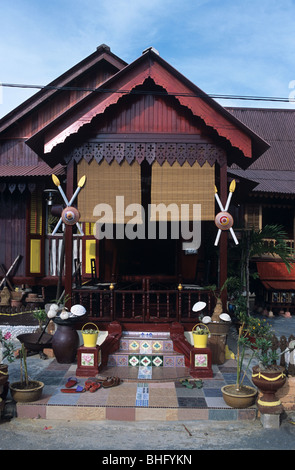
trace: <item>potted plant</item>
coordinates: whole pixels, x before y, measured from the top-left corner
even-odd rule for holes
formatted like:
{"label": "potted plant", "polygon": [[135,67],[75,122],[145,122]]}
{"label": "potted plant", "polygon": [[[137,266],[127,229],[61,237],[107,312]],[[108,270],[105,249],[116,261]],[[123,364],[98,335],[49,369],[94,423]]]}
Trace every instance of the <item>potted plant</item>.
{"label": "potted plant", "polygon": [[208,336],[210,332],[207,326],[203,324],[200,323],[195,325],[192,330],[194,346],[196,348],[206,348],[207,344]]}
{"label": "potted plant", "polygon": [[47,319],[47,315],[45,311],[45,309],[37,309],[33,312],[33,316],[38,322],[39,326],[39,330],[42,331],[42,327],[45,322]]}
{"label": "potted plant", "polygon": [[[237,365],[236,382],[233,384],[229,384],[222,387],[223,400],[230,406],[234,408],[246,408],[253,405],[255,402],[257,394],[256,388],[243,384],[245,378],[255,353],[253,345],[248,339],[246,334],[245,323],[243,322],[239,329],[239,334],[237,342],[237,350],[236,359]],[[247,362],[246,366],[244,370],[244,362],[246,359],[246,352],[248,348],[251,352]]]}
{"label": "potted plant", "polygon": [[9,386],[12,398],[17,402],[30,402],[38,400],[41,397],[44,386],[44,383],[40,381],[30,379],[28,375],[27,362],[27,353],[23,343],[22,342],[20,353],[20,381],[13,383]]}
{"label": "potted plant", "polygon": [[[98,327],[93,323],[86,323],[82,328],[81,330],[83,341],[85,347],[95,347],[96,345],[97,340],[99,331]],[[84,329],[87,325],[92,325],[96,328],[94,329],[92,328]]]}
{"label": "potted plant", "polygon": [[16,359],[14,354],[15,348],[13,343],[11,340],[11,333],[7,331],[4,335],[1,329],[0,331],[0,395],[1,399],[5,399],[7,394],[8,388],[8,380],[9,376],[8,369],[8,365],[4,361],[11,363]]}
{"label": "potted plant", "polygon": [[20,288],[16,287],[15,290],[11,291],[10,295],[11,297],[11,306],[14,307],[19,307],[22,305],[22,301],[24,294],[24,293]]}
{"label": "potted plant", "polygon": [[[242,291],[245,295],[247,312],[249,315],[250,309],[249,301],[250,299],[250,262],[253,257],[260,257],[266,254],[280,257],[285,264],[288,271],[290,272],[294,261],[294,250],[286,243],[287,239],[287,233],[282,225],[270,224],[272,225],[265,225],[261,230],[256,230],[253,228],[243,229],[241,232],[241,239],[239,245],[239,272],[241,272]],[[274,243],[268,243],[268,240],[272,240]]]}
{"label": "potted plant", "polygon": [[[222,391],[224,399],[230,406],[237,407],[227,402],[227,397],[230,391],[235,390],[235,394],[239,394],[244,388],[243,381],[250,366],[253,359],[258,360],[258,365],[253,366],[252,373],[252,382],[264,395],[256,402],[261,412],[268,413],[277,413],[282,411],[281,403],[275,397],[275,392],[284,385],[286,378],[285,372],[283,367],[276,364],[280,354],[272,350],[272,341],[273,333],[271,325],[265,319],[255,318],[245,314],[240,316],[242,323],[239,329],[239,334],[237,344],[237,377],[236,384],[222,387]],[[247,349],[250,353],[246,367],[242,376],[243,364]]]}
{"label": "potted plant", "polygon": [[283,410],[281,402],[276,398],[275,393],[285,384],[286,378],[285,367],[276,364],[279,357],[279,354],[271,349],[272,343],[271,339],[266,336],[264,337],[257,337],[255,343],[256,350],[255,355],[260,363],[252,368],[252,381],[262,394],[257,401],[257,405],[261,413],[274,414],[280,414]]}

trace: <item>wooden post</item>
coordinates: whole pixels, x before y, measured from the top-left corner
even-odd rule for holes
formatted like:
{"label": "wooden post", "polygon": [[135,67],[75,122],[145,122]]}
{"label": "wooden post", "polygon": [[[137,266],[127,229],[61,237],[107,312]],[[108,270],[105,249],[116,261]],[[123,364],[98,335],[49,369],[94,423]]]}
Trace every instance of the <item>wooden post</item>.
{"label": "wooden post", "polygon": [[[225,229],[221,234],[220,243],[220,261],[219,284],[221,289],[227,278],[227,243],[228,233]],[[220,169],[220,196],[221,202],[225,208],[225,206],[228,194],[227,181],[227,166],[225,163]],[[227,291],[228,290],[224,289],[221,295],[223,310],[226,311]]]}
{"label": "wooden post", "polygon": [[[72,277],[73,255],[73,245],[72,226],[65,224],[65,296],[69,298],[66,304],[67,309],[71,307],[72,299]],[[66,195],[68,200],[70,200],[73,194],[74,188],[74,162],[72,159],[67,166],[67,174]]]}

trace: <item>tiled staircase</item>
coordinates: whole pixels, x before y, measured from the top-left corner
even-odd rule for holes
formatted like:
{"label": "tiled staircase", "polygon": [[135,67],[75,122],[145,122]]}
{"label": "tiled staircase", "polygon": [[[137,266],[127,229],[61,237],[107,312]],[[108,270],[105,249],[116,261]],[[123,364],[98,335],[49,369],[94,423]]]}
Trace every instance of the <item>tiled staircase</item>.
{"label": "tiled staircase", "polygon": [[122,333],[119,350],[114,353],[109,355],[108,364],[109,367],[121,367],[125,366],[134,367],[146,367],[153,368],[168,367],[172,368],[185,367],[185,360],[184,355],[174,351],[173,348],[173,343],[168,332],[140,332],[128,331]]}

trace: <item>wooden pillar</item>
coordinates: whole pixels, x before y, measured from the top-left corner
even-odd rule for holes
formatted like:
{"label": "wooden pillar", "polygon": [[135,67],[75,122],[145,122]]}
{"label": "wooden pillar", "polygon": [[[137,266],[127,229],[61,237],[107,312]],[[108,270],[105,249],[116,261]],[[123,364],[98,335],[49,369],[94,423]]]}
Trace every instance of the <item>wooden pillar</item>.
{"label": "wooden pillar", "polygon": [[[228,231],[222,231],[220,239],[220,259],[219,284],[221,289],[227,278],[227,247]],[[227,166],[225,163],[220,169],[220,197],[223,207],[225,207],[226,201],[228,196],[227,179]],[[227,291],[224,289],[221,296],[222,303],[224,312],[225,310],[226,312]]]}
{"label": "wooden pillar", "polygon": [[[70,299],[66,304],[67,309],[71,307],[72,287],[72,277],[73,255],[73,242],[72,225],[65,225],[65,295]],[[67,170],[66,195],[69,202],[73,194],[74,190],[74,161],[72,160],[68,163]]]}

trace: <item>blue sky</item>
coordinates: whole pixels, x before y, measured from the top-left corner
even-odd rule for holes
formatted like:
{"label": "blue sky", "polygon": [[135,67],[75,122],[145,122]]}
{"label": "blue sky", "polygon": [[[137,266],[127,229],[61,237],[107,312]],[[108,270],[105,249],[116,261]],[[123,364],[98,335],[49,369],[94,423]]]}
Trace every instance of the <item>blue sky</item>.
{"label": "blue sky", "polygon": [[[290,93],[295,90],[295,71],[295,0],[57,0],[15,0],[8,2],[1,1],[0,59],[0,83],[46,85],[91,53],[102,43],[109,45],[114,53],[129,63],[139,57],[144,49],[151,46],[157,49],[163,58],[204,91],[209,94],[289,98]],[[1,87],[0,118],[36,91]],[[260,101],[218,100],[224,106],[242,106],[295,108],[295,103],[281,103]]]}

